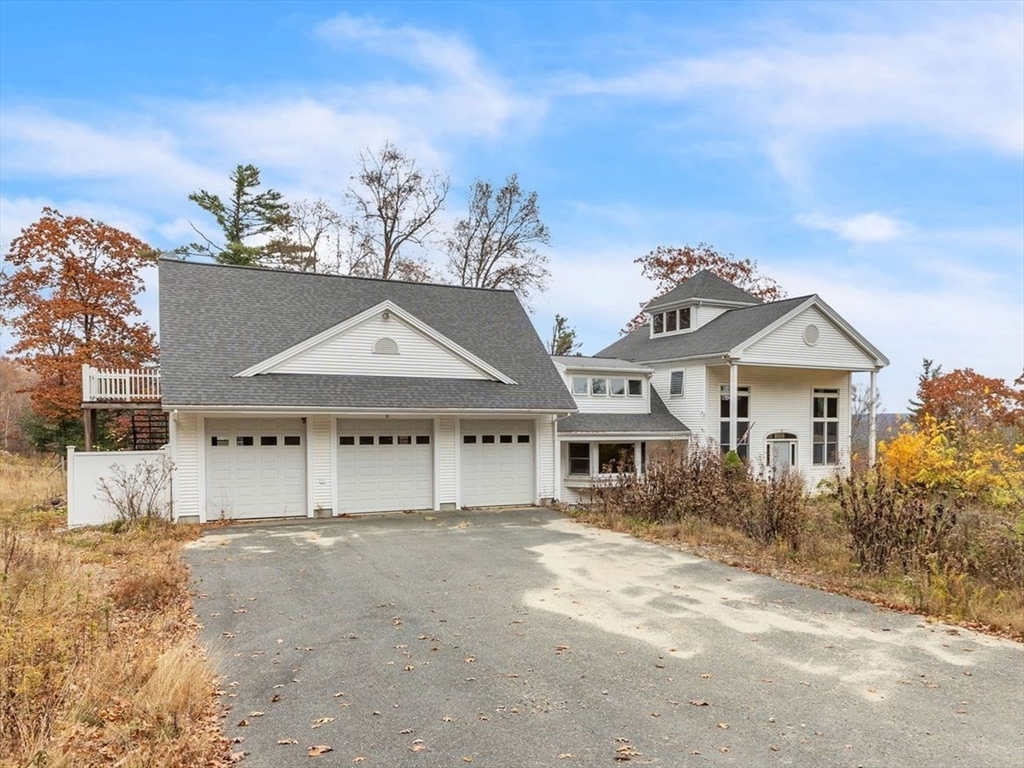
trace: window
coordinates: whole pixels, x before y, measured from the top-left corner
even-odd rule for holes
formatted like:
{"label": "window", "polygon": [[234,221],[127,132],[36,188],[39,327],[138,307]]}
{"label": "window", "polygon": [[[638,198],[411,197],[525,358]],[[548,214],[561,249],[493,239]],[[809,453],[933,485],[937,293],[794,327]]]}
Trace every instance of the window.
{"label": "window", "polygon": [[588,395],[588,378],[575,376],[572,379],[572,393],[575,395]]}
{"label": "window", "polygon": [[641,397],[643,394],[642,380],[638,379],[628,379],[628,395],[631,397]]}
{"label": "window", "polygon": [[517,443],[523,444],[526,443],[530,443],[530,435],[526,434],[517,435]]}
{"label": "window", "polygon": [[346,446],[351,446],[355,445],[355,437],[350,435],[339,436],[339,445]]}
{"label": "window", "polygon": [[412,436],[397,436],[397,445],[412,445]]}
{"label": "window", "polygon": [[670,396],[682,396],[684,393],[684,371],[672,371],[670,377]]}
{"label": "window", "polygon": [[236,446],[254,446],[254,438],[251,436],[236,436]]}
{"label": "window", "polygon": [[838,444],[839,418],[838,414],[839,396],[839,389],[817,389],[813,390],[812,407],[813,465],[833,465],[838,464]]}
{"label": "window", "polygon": [[685,306],[685,308],[656,313],[652,315],[652,331],[655,336],[664,333],[671,333],[689,329],[691,325],[691,308]]}
{"label": "window", "polygon": [[297,446],[301,445],[301,440],[300,436],[284,436],[284,446]]}
{"label": "window", "polygon": [[278,440],[277,436],[267,436],[265,435],[260,437],[260,446],[275,446],[278,444]]}
{"label": "window", "polygon": [[464,435],[463,440],[464,444],[477,444],[477,435]]}
{"label": "window", "polygon": [[611,378],[609,381],[609,391],[611,396],[623,397],[626,393],[626,383],[624,378]]}
{"label": "window", "polygon": [[394,436],[388,435],[383,435],[378,437],[378,445],[394,445]]}
{"label": "window", "polygon": [[359,446],[371,446],[374,444],[374,440],[373,436],[359,436]]}
{"label": "window", "polygon": [[513,441],[513,436],[509,434],[510,435],[500,435],[500,443],[505,444],[511,444]]}
{"label": "window", "polygon": [[[747,432],[750,426],[749,415],[749,409],[750,387],[744,386],[737,389],[738,400],[736,412],[737,416],[737,453],[742,459],[747,460],[749,453],[749,443]],[[730,389],[728,385],[722,385],[720,389],[720,440],[722,452],[725,453],[729,451],[730,441]]]}
{"label": "window", "polygon": [[222,447],[230,445],[229,439],[220,437],[212,436],[211,439],[211,446],[216,447]]}
{"label": "window", "polygon": [[430,444],[430,435],[417,435],[415,441],[417,445],[423,445]]}
{"label": "window", "polygon": [[627,472],[632,471],[634,464],[634,445],[630,443],[599,443],[598,448],[598,458],[599,472],[603,474]]}
{"label": "window", "polygon": [[392,338],[382,337],[375,342],[373,349],[373,354],[392,355],[399,355],[399,349],[397,344]]}
{"label": "window", "polygon": [[495,443],[495,435],[482,435],[481,438],[481,443],[486,444],[491,444]]}
{"label": "window", "polygon": [[590,475],[590,445],[586,443],[569,443],[569,471],[570,475]]}
{"label": "window", "polygon": [[603,378],[591,378],[591,394],[597,396],[602,396],[607,395],[608,390],[607,387],[607,380]]}

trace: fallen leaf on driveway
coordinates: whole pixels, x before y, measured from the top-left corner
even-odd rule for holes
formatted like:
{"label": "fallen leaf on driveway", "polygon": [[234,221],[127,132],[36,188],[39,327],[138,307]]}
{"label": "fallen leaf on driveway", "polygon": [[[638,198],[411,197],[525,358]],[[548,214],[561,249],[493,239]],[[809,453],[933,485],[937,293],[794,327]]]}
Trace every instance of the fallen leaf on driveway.
{"label": "fallen leaf on driveway", "polygon": [[569,759],[574,757],[575,756],[571,753],[562,753],[559,755],[559,759]]}
{"label": "fallen leaf on driveway", "polygon": [[420,740],[416,740],[409,746],[409,750],[413,752],[420,752],[427,749],[426,745]]}
{"label": "fallen leaf on driveway", "polygon": [[405,735],[413,733],[413,729],[409,728],[405,728],[407,729],[404,729],[399,732],[400,734]]}
{"label": "fallen leaf on driveway", "polygon": [[729,728],[729,724],[724,722],[720,722],[719,724],[718,722],[718,728],[721,729],[727,729]]}
{"label": "fallen leaf on driveway", "polygon": [[319,728],[324,725],[333,722],[335,718],[331,717],[322,717],[317,719],[312,723],[311,728]]}
{"label": "fallen leaf on driveway", "polygon": [[694,706],[702,707],[709,706],[708,702],[704,700],[691,700],[689,703]]}
{"label": "fallen leaf on driveway", "polygon": [[247,720],[243,719],[237,723],[238,728],[239,727],[247,727],[249,724]]}
{"label": "fallen leaf on driveway", "polygon": [[720,748],[719,747],[719,752],[722,753],[727,753],[731,750],[728,746],[724,746]]}
{"label": "fallen leaf on driveway", "polygon": [[307,754],[310,757],[317,757],[333,751],[333,747],[326,745],[316,745],[308,747]]}
{"label": "fallen leaf on driveway", "polygon": [[281,745],[293,745],[298,743],[297,739],[291,738],[287,738],[285,739],[280,739],[276,741],[276,744]]}
{"label": "fallen leaf on driveway", "polygon": [[449,723],[454,721],[454,718],[450,716],[445,716],[441,718],[442,722],[444,722]]}
{"label": "fallen leaf on driveway", "polygon": [[262,711],[255,711],[255,710],[250,712],[250,717],[260,717],[264,716],[265,713]]}
{"label": "fallen leaf on driveway", "polygon": [[352,762],[355,763],[361,763],[365,761],[365,757],[363,756],[358,756],[354,758],[353,758]]}

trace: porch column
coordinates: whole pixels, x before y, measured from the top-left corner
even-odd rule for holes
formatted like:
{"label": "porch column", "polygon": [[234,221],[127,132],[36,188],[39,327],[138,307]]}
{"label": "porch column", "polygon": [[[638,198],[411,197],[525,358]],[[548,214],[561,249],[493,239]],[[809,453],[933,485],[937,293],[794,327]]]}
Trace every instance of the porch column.
{"label": "porch column", "polygon": [[730,361],[729,374],[730,374],[729,389],[729,394],[730,398],[729,409],[729,448],[732,452],[737,450],[738,437],[737,433],[738,395],[738,366]]}
{"label": "porch column", "polygon": [[876,380],[877,372],[873,369],[870,373],[869,395],[869,405],[868,446],[868,463],[873,466],[876,460],[876,409],[877,393]]}

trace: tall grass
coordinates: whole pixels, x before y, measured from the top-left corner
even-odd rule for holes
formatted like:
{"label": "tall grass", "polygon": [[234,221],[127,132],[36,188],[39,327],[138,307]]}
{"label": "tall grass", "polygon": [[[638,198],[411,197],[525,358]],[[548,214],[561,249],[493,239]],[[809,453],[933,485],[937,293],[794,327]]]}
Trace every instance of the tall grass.
{"label": "tall grass", "polygon": [[60,473],[50,473],[53,465],[0,454],[0,765],[21,766],[216,766],[226,765],[227,750],[218,728],[214,676],[194,638],[187,570],[178,557],[181,540],[192,535],[187,528],[156,524],[121,532],[58,530],[64,510],[52,504],[64,485]]}

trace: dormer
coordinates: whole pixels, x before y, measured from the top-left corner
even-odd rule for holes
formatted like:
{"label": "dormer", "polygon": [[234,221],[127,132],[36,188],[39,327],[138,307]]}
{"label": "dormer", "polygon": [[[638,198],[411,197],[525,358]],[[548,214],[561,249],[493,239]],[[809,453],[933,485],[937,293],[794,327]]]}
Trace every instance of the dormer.
{"label": "dormer", "polygon": [[648,314],[650,338],[656,338],[693,332],[728,310],[762,304],[759,299],[707,270],[702,270],[644,307],[644,312]]}
{"label": "dormer", "polygon": [[587,413],[650,413],[651,369],[628,361],[611,358],[598,358],[579,356],[553,356],[552,360],[572,395],[580,412]]}

